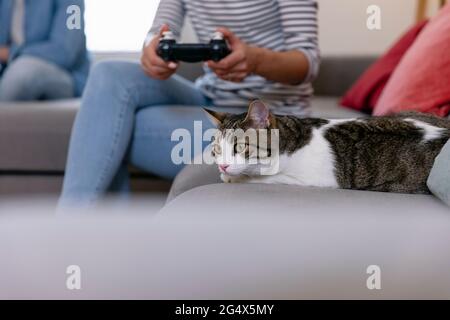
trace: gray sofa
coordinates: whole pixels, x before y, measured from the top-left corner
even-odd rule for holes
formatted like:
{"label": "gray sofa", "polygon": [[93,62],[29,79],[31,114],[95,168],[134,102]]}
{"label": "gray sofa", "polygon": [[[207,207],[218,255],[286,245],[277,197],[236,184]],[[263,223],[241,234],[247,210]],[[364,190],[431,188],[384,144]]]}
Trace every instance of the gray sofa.
{"label": "gray sofa", "polygon": [[[78,99],[73,100],[33,103],[0,103],[0,195],[14,196],[44,194],[58,194],[61,188],[62,181],[72,124],[80,103]],[[341,95],[365,68],[372,62],[373,58],[348,58],[332,58],[324,59],[321,74],[315,83],[317,95],[313,103],[315,111],[326,116],[354,116],[354,112],[337,107],[335,98],[329,97]],[[172,182],[129,168],[132,172],[132,188],[136,192],[168,191]],[[189,79],[194,79],[202,73],[200,65],[184,64],[178,73]]]}
{"label": "gray sofa", "polygon": [[[17,196],[34,194],[52,194],[56,195],[60,192],[71,129],[80,101],[76,100],[50,102],[0,104],[0,195]],[[329,57],[323,59],[320,73],[318,79],[314,82],[315,94],[312,103],[313,116],[333,118],[339,118],[365,116],[364,114],[338,106],[338,99],[345,91],[373,61],[373,57]],[[229,187],[220,183],[215,166],[189,165],[178,175],[173,183],[134,169],[130,168],[132,175],[132,187],[135,192],[169,192],[168,202],[189,190],[194,197],[204,185],[214,185],[215,190],[227,194]],[[202,73],[199,65],[183,64],[179,72],[183,76],[190,79],[194,79]],[[441,207],[440,201],[431,196],[417,197],[429,203],[430,207]],[[386,195],[386,199],[394,197],[407,199],[409,195]],[[279,186],[271,186],[275,198]],[[248,189],[250,199],[253,196],[251,190],[258,187]],[[356,197],[362,193],[348,191]],[[189,198],[183,197],[184,201],[189,202]],[[334,192],[322,190],[321,193]],[[179,206],[186,206],[183,201]]]}
{"label": "gray sofa", "polygon": [[[422,196],[397,196],[342,190],[323,194],[322,190],[310,189],[301,190],[281,185],[275,202],[270,186],[241,185],[236,188],[227,187],[227,193],[219,184],[195,189],[180,196],[169,204],[160,216],[149,216],[146,204],[134,203],[134,211],[112,219],[110,209],[88,218],[56,219],[39,217],[38,208],[24,217],[15,213],[0,216],[0,299],[319,299],[450,299],[450,216],[447,212],[431,211],[437,207],[425,202]],[[81,290],[66,290],[67,266],[74,264],[81,267]],[[370,274],[366,269],[374,264],[380,268],[381,290],[369,290],[366,284]],[[174,211],[172,206],[189,202],[190,206]],[[365,211],[350,210],[365,205]],[[251,193],[251,199],[242,197]]]}
{"label": "gray sofa", "polygon": [[[309,211],[331,210],[332,207],[334,212],[341,212],[350,210],[354,212],[363,211],[372,211],[377,208],[383,206],[382,210],[394,213],[407,210],[419,213],[448,213],[450,208],[432,195],[425,195],[417,196],[405,194],[393,194],[363,191],[319,189],[312,188],[274,185],[231,185],[221,183],[216,166],[200,165],[189,165],[182,170],[173,183],[167,201],[168,205],[163,209],[163,213],[175,213],[191,207],[193,212],[199,211],[208,212],[217,202],[229,209],[224,211],[241,210],[245,207],[250,209],[250,205],[263,203],[262,208],[268,208],[272,205],[276,211],[276,204],[283,202],[278,209],[295,213],[306,203]],[[312,115],[317,117],[334,118],[363,117],[367,115],[338,106],[339,98],[368,66],[374,60],[370,58],[352,58],[324,58],[321,68],[320,74],[314,85],[315,91],[315,97],[312,102]],[[223,199],[239,199],[239,201],[227,201],[223,203]],[[200,198],[204,200],[199,203],[194,200]],[[289,197],[283,197],[284,193],[289,193]],[[311,198],[315,200],[300,200],[304,198]],[[412,198],[418,205],[412,205]]]}
{"label": "gray sofa", "polygon": [[[41,207],[35,203],[19,211],[5,210],[6,215],[0,215],[0,257],[9,257],[0,261],[0,298],[57,299],[262,299],[450,299],[450,217],[448,208],[433,196],[299,187],[283,185],[221,184],[215,166],[189,165],[178,175],[172,185],[166,205],[156,216],[149,215],[148,201],[141,199],[133,202],[133,207],[107,207],[96,211],[94,216],[73,216],[69,219],[41,219],[54,208]],[[60,188],[71,125],[78,106],[78,101],[0,106],[0,194],[57,193]],[[371,62],[370,58],[328,58],[323,61],[321,73],[315,84],[316,96],[313,101],[314,115],[328,117],[350,117],[363,115],[337,106],[337,98]],[[172,183],[132,170],[136,189],[146,192],[165,189]],[[74,263],[82,267],[83,289],[77,292],[66,290],[64,274],[66,267]],[[372,290],[366,287],[372,265],[379,266],[381,273],[381,290]],[[188,65],[181,70],[182,75],[193,77],[199,73],[199,67]],[[111,219],[116,210],[120,213]]]}

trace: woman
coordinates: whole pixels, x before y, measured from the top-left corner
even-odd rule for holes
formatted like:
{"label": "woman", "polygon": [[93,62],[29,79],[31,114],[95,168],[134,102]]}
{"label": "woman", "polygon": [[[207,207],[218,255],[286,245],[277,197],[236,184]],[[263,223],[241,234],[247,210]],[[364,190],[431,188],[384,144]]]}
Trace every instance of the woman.
{"label": "woman", "polygon": [[[80,20],[84,12],[84,0],[43,0],[37,1],[15,0],[0,0],[0,101],[17,101],[71,98],[75,96],[80,96],[86,82],[90,66],[89,62],[83,25],[81,24],[75,28],[69,28],[68,23],[72,18]],[[69,8],[76,8],[75,13],[80,17],[72,17]]]}
{"label": "woman", "polygon": [[[166,178],[173,178],[183,166],[172,163],[171,151],[176,142],[171,142],[171,133],[178,128],[183,128],[193,131],[193,121],[203,121],[203,131],[211,127],[201,107],[208,106],[232,112],[242,112],[252,98],[262,98],[278,113],[306,114],[312,90],[311,82],[318,72],[319,56],[317,41],[317,3],[312,0],[262,0],[254,1],[228,0],[224,1],[192,0],[162,0],[142,54],[141,65],[125,62],[103,62],[94,67],[86,88],[81,109],[77,116],[72,135],[62,196],[60,200],[61,206],[94,204],[107,190],[128,191],[127,162],[144,170]],[[170,29],[178,38],[185,16],[190,18],[200,42],[207,42],[216,30],[223,33],[233,53],[219,62],[208,61],[205,67],[205,75],[194,84],[174,74],[180,64],[172,62],[167,63],[157,56],[156,49],[161,33]]]}

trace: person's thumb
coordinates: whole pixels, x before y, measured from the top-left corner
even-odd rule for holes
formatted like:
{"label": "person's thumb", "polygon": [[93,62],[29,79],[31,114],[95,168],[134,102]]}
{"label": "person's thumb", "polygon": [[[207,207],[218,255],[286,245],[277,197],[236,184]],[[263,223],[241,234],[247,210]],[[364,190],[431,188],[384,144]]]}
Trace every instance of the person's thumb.
{"label": "person's thumb", "polygon": [[173,70],[177,69],[178,65],[177,63],[173,62],[169,62],[168,67]]}
{"label": "person's thumb", "polygon": [[238,39],[236,35],[228,29],[224,27],[220,27],[216,29],[218,30],[217,31],[223,34],[225,39],[232,45],[238,41]]}
{"label": "person's thumb", "polygon": [[159,34],[161,36],[162,36],[164,32],[169,31],[170,31],[170,29],[168,25],[167,24],[163,24],[160,29]]}

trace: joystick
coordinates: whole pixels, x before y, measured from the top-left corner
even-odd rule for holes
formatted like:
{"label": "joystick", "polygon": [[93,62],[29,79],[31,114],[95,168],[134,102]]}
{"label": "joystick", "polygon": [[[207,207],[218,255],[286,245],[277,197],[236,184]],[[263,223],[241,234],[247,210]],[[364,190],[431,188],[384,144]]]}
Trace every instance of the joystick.
{"label": "joystick", "polygon": [[157,53],[163,60],[175,62],[180,61],[193,63],[194,62],[198,62],[211,60],[218,62],[229,54],[231,53],[225,40],[222,33],[216,32],[208,44],[178,44],[170,30],[163,33],[157,48]]}

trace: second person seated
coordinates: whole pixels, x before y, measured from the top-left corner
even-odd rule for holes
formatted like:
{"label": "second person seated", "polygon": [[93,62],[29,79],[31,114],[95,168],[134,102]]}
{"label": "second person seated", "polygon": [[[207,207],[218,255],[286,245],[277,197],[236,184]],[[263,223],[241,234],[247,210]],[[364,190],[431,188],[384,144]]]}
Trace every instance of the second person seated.
{"label": "second person seated", "polygon": [[70,98],[80,96],[86,83],[90,65],[86,45],[86,41],[83,24],[78,28],[69,28],[68,21],[72,17],[67,12],[69,7],[74,6],[80,10],[73,13],[79,14],[81,23],[84,12],[84,0],[41,0],[37,1],[15,0],[1,0],[0,8],[0,101],[22,101]]}

